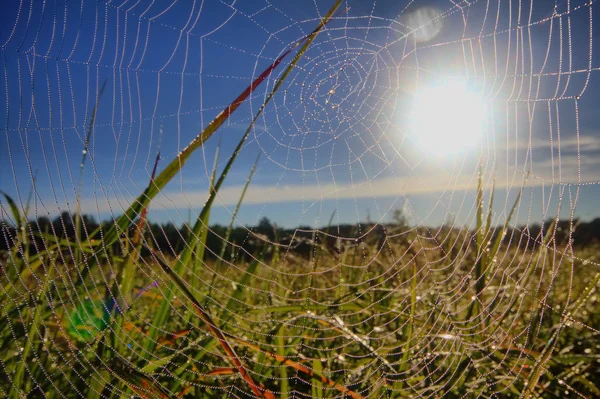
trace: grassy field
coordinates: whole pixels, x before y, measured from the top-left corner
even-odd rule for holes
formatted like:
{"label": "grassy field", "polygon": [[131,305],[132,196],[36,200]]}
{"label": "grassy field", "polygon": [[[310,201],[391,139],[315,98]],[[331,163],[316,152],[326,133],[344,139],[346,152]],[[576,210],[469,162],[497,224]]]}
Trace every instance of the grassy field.
{"label": "grassy field", "polygon": [[[323,244],[325,233],[316,234],[311,254],[305,258],[287,247],[265,242],[262,250],[242,261],[221,261],[207,253],[205,263],[195,258],[189,266],[176,272],[181,261],[148,249],[148,256],[138,257],[130,239],[121,238],[122,248],[99,261],[86,277],[74,262],[76,250],[84,260],[91,257],[100,240],[84,245],[57,239],[51,234],[40,234],[47,249],[22,254],[18,233],[10,238],[17,246],[3,256],[1,346],[1,390],[6,396],[53,397],[123,397],[249,397],[254,394],[269,397],[515,397],[598,397],[600,316],[596,297],[598,252],[596,246],[584,247],[573,253],[570,248],[553,246],[551,227],[545,243],[539,237],[509,236],[494,254],[489,252],[494,242],[477,250],[477,233],[458,229],[440,230],[434,239],[427,231],[401,228],[389,232],[385,243],[365,241],[334,250]],[[135,271],[129,282],[124,276],[131,262]],[[199,239],[195,254],[203,245]]]}
{"label": "grassy field", "polygon": [[[374,397],[600,397],[600,311],[596,300],[600,277],[598,244],[558,240],[558,224],[551,223],[534,236],[510,226],[517,201],[502,225],[492,224],[493,187],[486,193],[480,179],[476,195],[476,226],[471,229],[455,227],[432,231],[400,223],[385,225],[385,235],[351,237],[332,248],[328,228],[313,233],[302,253],[278,240],[249,235],[258,243],[251,252],[232,238],[233,224],[219,233],[220,248],[208,247],[211,205],[254,124],[251,124],[222,170],[214,169],[208,201],[176,250],[148,226],[147,209],[152,200],[264,79],[293,51],[297,51],[255,117],[255,121],[340,4],[338,0],[316,29],[277,59],[177,156],[157,173],[158,160],[147,188],[120,217],[91,231],[79,209],[68,221],[73,235],[28,220],[28,206],[21,210],[10,196],[3,194],[1,251],[0,395],[8,397],[124,398],[263,397]],[[576,228],[567,223],[567,233]],[[95,108],[89,126],[94,124]]]}

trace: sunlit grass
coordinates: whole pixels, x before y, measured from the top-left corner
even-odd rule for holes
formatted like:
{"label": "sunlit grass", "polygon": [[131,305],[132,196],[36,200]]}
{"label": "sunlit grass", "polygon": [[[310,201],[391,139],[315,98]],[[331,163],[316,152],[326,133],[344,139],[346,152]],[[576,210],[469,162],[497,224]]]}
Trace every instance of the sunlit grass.
{"label": "sunlit grass", "polygon": [[[600,396],[597,386],[600,313],[595,293],[600,273],[591,273],[584,261],[599,262],[598,245],[574,247],[555,242],[556,221],[534,238],[510,228],[520,194],[500,225],[493,224],[494,187],[486,194],[480,175],[476,196],[476,227],[472,229],[450,226],[433,233],[425,229],[411,228],[401,222],[390,224],[385,242],[368,238],[334,252],[327,244],[327,230],[312,235],[310,257],[283,250],[274,239],[252,253],[230,241],[233,224],[257,164],[252,169],[216,257],[207,252],[211,206],[252,129],[252,122],[220,172],[215,161],[207,201],[188,231],[183,248],[170,252],[156,244],[156,238],[145,227],[145,212],[153,199],[178,172],[186,161],[284,59],[288,51],[275,62],[157,175],[153,173],[147,188],[108,230],[82,234],[79,206],[76,213],[74,240],[58,236],[54,231],[39,231],[8,194],[2,194],[11,216],[2,222],[2,233],[10,248],[2,253],[0,347],[0,393],[7,396],[113,398],[135,395],[148,398],[193,397],[305,397],[492,397],[528,397]],[[255,121],[342,1],[337,1],[315,30],[291,49],[298,51],[255,116]]]}
{"label": "sunlit grass", "polygon": [[[593,327],[600,319],[594,294],[599,274],[591,275],[580,259],[598,260],[597,246],[583,247],[574,256],[556,257],[565,247],[552,248],[553,228],[545,232],[545,241],[518,236],[509,248],[504,240],[494,261],[483,263],[477,274],[486,278],[482,289],[474,276],[470,285],[461,286],[463,279],[475,270],[482,253],[476,244],[477,232],[454,228],[441,233],[460,246],[451,257],[422,230],[387,241],[385,252],[369,241],[345,249],[346,255],[333,252],[321,243],[317,267],[310,266],[310,260],[294,254],[280,256],[273,269],[263,267],[272,260],[273,247],[256,254],[253,261],[224,262],[206,257],[201,274],[211,279],[210,286],[183,280],[172,272],[178,261],[155,254],[138,267],[149,267],[161,279],[158,287],[142,274],[136,276],[134,286],[139,295],[121,317],[104,313],[102,292],[90,298],[75,296],[63,271],[68,269],[55,255],[43,254],[43,266],[23,282],[3,276],[3,286],[14,286],[9,296],[3,296],[2,359],[11,386],[2,382],[3,390],[15,397],[40,385],[50,396],[69,391],[70,383],[76,383],[84,397],[122,396],[127,389],[153,397],[173,397],[182,393],[190,397],[224,395],[218,388],[235,384],[243,391],[252,392],[250,383],[235,383],[244,380],[238,370],[245,369],[260,393],[285,398],[293,391],[324,397],[414,396],[437,393],[455,397],[476,397],[479,393],[501,391],[504,396],[564,396],[566,384],[591,397],[596,394],[598,336],[580,324]],[[339,285],[339,270],[348,268],[341,263],[343,257],[356,260],[342,291],[329,289]],[[160,325],[154,320],[171,289],[175,298],[169,298],[167,315]],[[7,256],[6,271],[17,270],[24,258]],[[273,282],[285,271],[283,285],[271,296]],[[73,319],[76,304],[88,304],[77,321]],[[86,372],[84,381],[73,372],[73,365]],[[89,277],[98,279],[105,265],[100,265]],[[225,341],[235,355],[218,350]],[[302,289],[312,287],[309,302]],[[154,336],[152,350],[145,352],[150,338]],[[352,286],[373,277],[373,283]],[[111,261],[117,263],[122,255],[114,254]],[[351,379],[344,370],[357,370]],[[195,318],[185,317],[193,309]],[[77,324],[79,333],[68,327]],[[61,324],[55,319],[65,313]],[[66,363],[62,356],[72,354]],[[51,371],[51,380],[43,373]],[[66,256],[66,246],[59,249]]]}

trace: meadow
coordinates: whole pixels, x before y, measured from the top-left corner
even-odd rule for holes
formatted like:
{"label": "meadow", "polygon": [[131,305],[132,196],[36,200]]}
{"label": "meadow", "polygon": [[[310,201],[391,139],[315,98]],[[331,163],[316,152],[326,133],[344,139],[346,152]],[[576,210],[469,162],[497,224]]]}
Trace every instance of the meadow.
{"label": "meadow", "polygon": [[[202,263],[196,257],[188,269],[178,268],[180,261],[166,249],[149,247],[139,253],[130,244],[136,232],[119,240],[120,245],[106,249],[107,256],[86,272],[86,262],[75,263],[76,251],[85,260],[102,241],[89,240],[87,245],[46,232],[35,232],[34,242],[4,224],[3,233],[15,246],[3,252],[1,345],[2,377],[0,387],[7,397],[60,397],[121,397],[133,394],[142,397],[252,397],[252,385],[263,397],[520,397],[527,392],[530,397],[598,397],[596,382],[600,376],[597,291],[599,276],[590,269],[599,262],[597,245],[561,245],[552,222],[535,238],[512,230],[503,236],[502,227],[482,228],[483,234],[460,228],[412,229],[401,220],[385,226],[385,234],[366,234],[362,240],[328,241],[327,229],[313,232],[311,238],[298,238],[294,243],[280,244],[261,234],[252,248],[230,243],[220,253],[200,239],[196,244],[196,256],[206,248]],[[157,229],[147,229],[145,242],[159,241]],[[476,249],[479,236],[490,244]],[[128,281],[124,276],[132,264],[135,271]],[[24,231],[34,231],[35,223],[30,223]],[[300,243],[311,251],[297,251]]]}
{"label": "meadow", "polygon": [[[600,280],[598,243],[588,238],[573,242],[578,226],[574,221],[551,221],[536,229],[516,228],[510,223],[521,198],[517,198],[501,225],[493,224],[494,188],[485,189],[479,177],[474,228],[452,225],[430,228],[410,226],[399,212],[393,224],[351,226],[342,234],[335,226],[282,232],[268,223],[249,228],[234,227],[234,219],[245,197],[243,191],[229,227],[210,228],[210,211],[216,196],[252,128],[252,122],[222,170],[214,167],[207,201],[197,218],[182,229],[151,224],[146,215],[153,198],[174,178],[194,152],[205,143],[264,79],[293,51],[298,50],[255,117],[255,121],[309,46],[340,5],[338,0],[316,29],[285,52],[201,132],[186,148],[158,172],[156,166],[146,189],[118,218],[97,225],[78,210],[54,220],[30,219],[28,204],[22,210],[11,196],[3,193],[2,214],[0,360],[0,393],[5,397],[166,398],[220,397],[327,397],[376,398],[431,397],[600,397],[600,313],[596,298]],[[251,184],[253,168],[245,186]]]}

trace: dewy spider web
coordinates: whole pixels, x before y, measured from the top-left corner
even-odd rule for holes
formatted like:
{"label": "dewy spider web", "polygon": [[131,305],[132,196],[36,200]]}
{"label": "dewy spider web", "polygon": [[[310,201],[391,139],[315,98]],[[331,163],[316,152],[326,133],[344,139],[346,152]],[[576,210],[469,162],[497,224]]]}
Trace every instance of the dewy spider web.
{"label": "dewy spider web", "polygon": [[[356,397],[599,397],[599,321],[596,288],[599,282],[597,205],[600,140],[597,124],[599,91],[593,45],[595,0],[345,1],[320,31],[333,1],[107,1],[56,2],[22,0],[3,4],[0,33],[2,142],[0,157],[2,237],[1,253],[0,394],[9,397]],[[123,227],[119,218],[187,145],[249,85],[251,93],[164,188]],[[206,202],[224,168],[227,176],[207,207]],[[240,152],[233,151],[249,125],[249,135]],[[422,116],[413,109],[421,97],[426,105]],[[462,135],[468,126],[476,126],[477,137]],[[429,128],[426,133],[415,121],[422,119]]]}

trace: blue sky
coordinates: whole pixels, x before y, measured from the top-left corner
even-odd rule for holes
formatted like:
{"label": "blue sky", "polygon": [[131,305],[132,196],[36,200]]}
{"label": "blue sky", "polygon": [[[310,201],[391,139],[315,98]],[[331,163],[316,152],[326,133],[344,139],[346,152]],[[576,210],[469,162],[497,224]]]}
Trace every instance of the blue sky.
{"label": "blue sky", "polygon": [[[334,223],[390,220],[392,210],[404,207],[415,224],[436,225],[451,217],[464,224],[473,223],[476,173],[481,153],[486,187],[496,186],[495,220],[501,223],[522,185],[524,189],[518,212],[518,224],[530,224],[559,214],[589,219],[598,216],[600,132],[598,125],[600,74],[592,38],[597,38],[597,24],[591,32],[590,17],[596,7],[583,1],[516,3],[482,0],[462,9],[450,1],[347,1],[348,11],[338,15],[314,43],[259,120],[217,200],[211,222],[227,224],[257,153],[261,158],[238,221],[249,225],[266,216],[283,226],[324,226],[335,211]],[[234,1],[173,2],[159,1],[9,2],[0,18],[1,101],[0,188],[24,204],[37,172],[33,214],[52,216],[63,210],[74,211],[82,151],[96,96],[105,79],[108,85],[100,101],[84,172],[82,210],[101,219],[118,216],[147,185],[157,151],[161,152],[160,170],[277,57],[316,26],[333,1]],[[409,127],[409,110],[416,93],[431,81],[458,77],[483,96],[488,113],[482,140],[476,149],[450,158],[437,158],[415,146]],[[151,205],[151,219],[179,224],[196,215],[204,200],[217,146],[221,142],[220,169],[291,57],[264,82],[218,133],[207,142]],[[422,39],[424,32],[433,32],[433,37]]]}

